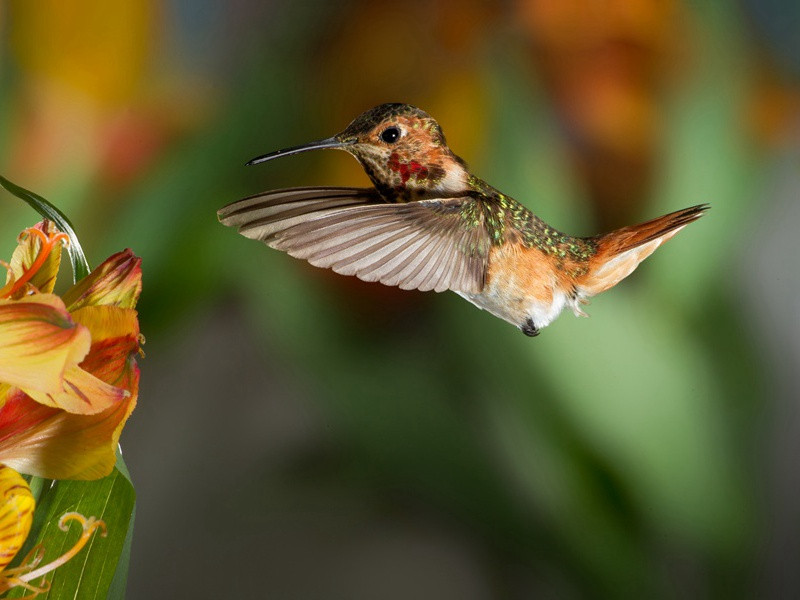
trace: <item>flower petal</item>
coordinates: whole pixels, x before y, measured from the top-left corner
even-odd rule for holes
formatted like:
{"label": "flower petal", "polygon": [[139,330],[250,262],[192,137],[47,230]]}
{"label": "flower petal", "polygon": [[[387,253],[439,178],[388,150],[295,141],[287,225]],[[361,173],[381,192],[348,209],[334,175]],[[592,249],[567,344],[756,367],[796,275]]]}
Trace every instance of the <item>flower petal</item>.
{"label": "flower petal", "polygon": [[85,278],[80,281],[63,295],[64,301],[70,311],[74,311],[85,306],[98,305],[111,305],[124,308],[134,308],[141,292],[141,259],[135,256],[129,248],[110,257]]}
{"label": "flower petal", "polygon": [[124,379],[132,394],[105,411],[92,415],[75,415],[40,404],[18,390],[14,390],[0,410],[0,462],[24,473],[52,479],[97,479],[108,475],[114,467],[116,460],[115,452],[123,426],[136,404],[139,371],[132,363]]}
{"label": "flower petal", "polygon": [[[9,265],[10,271],[7,277],[7,282],[10,282],[11,276],[18,280],[33,265],[42,249],[42,241],[38,236],[29,234],[21,239],[13,254]],[[42,293],[52,293],[60,265],[62,247],[61,242],[57,242],[52,247],[45,261],[28,282]],[[56,233],[55,227],[51,221],[41,221],[33,227],[41,231],[50,237]]]}
{"label": "flower petal", "polygon": [[91,340],[90,332],[86,327],[74,322],[58,297],[50,294],[37,294],[17,300],[0,300],[0,381],[24,388],[34,389],[42,393],[58,393],[63,391],[62,380],[68,365],[80,362],[89,351]]}
{"label": "flower petal", "polygon": [[37,390],[29,388],[20,388],[32,398],[41,404],[79,415],[92,415],[105,410],[126,398],[130,395],[128,391],[105,382],[74,364],[66,368],[63,380],[63,389],[57,392],[43,393]]}
{"label": "flower petal", "polygon": [[35,503],[29,487],[25,481],[13,468],[0,464],[0,571],[6,568],[22,547],[31,528]]}
{"label": "flower petal", "polygon": [[0,300],[0,381],[20,388],[41,404],[79,414],[93,414],[107,409],[127,396],[129,392],[101,380],[77,366],[87,355],[91,347],[91,334],[87,327],[73,320],[58,297],[50,294],[35,294],[16,300]]}
{"label": "flower petal", "polygon": [[86,306],[75,311],[72,315],[75,321],[85,326],[90,330],[92,339],[91,349],[80,365],[85,370],[107,383],[118,386],[120,379],[127,368],[129,362],[140,350],[140,336],[137,312],[133,309],[120,308],[115,306]]}

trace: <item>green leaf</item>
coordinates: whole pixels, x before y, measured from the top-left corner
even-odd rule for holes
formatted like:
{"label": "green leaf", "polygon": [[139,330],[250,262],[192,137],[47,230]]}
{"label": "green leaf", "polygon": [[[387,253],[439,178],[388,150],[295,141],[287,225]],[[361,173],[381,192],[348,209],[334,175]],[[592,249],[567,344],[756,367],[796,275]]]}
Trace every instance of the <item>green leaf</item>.
{"label": "green leaf", "polygon": [[74,229],[66,216],[55,206],[40,196],[11,182],[0,175],[0,184],[8,191],[24,201],[37,211],[41,216],[52,221],[59,230],[67,234],[70,240],[68,251],[71,262],[74,282],[86,277],[90,271],[89,265]]}
{"label": "green leaf", "polygon": [[[74,599],[97,600],[111,598],[124,598],[125,582],[130,549],[130,541],[135,505],[135,493],[130,481],[116,468],[108,477],[94,481],[58,481],[42,491],[30,535],[16,562],[20,561],[35,545],[41,544],[45,551],[41,565],[47,564],[69,550],[80,536],[80,528],[76,522],[68,523],[69,529],[66,533],[58,528],[59,518],[65,513],[75,511],[87,517],[94,516],[104,521],[108,532],[105,538],[97,530],[83,549],[71,560],[46,576],[51,590],[37,597],[41,600]],[[29,592],[17,587],[8,594],[7,598],[21,598]]]}
{"label": "green leaf", "polygon": [[130,558],[134,525],[135,517],[135,504],[129,524],[127,533],[122,550],[117,565],[116,570],[108,591],[107,600],[124,600],[127,586],[127,580],[130,562]]}
{"label": "green leaf", "polygon": [[[134,504],[131,514],[127,533],[122,550],[117,565],[116,570],[107,595],[108,600],[124,600],[127,584],[127,579],[129,567],[136,508]],[[121,446],[117,446],[117,460],[116,467],[119,472],[132,486],[133,484],[128,470],[121,453]]]}

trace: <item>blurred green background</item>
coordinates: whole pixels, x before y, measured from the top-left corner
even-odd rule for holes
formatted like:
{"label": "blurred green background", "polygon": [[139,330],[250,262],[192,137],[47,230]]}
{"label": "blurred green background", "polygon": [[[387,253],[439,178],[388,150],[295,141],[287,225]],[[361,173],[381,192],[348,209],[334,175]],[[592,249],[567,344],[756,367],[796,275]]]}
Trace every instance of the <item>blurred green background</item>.
{"label": "blurred green background", "polygon": [[[711,598],[800,597],[800,305],[800,4],[786,1],[571,0],[351,2],[82,0],[19,1],[0,3],[0,173],[56,203],[72,218],[92,264],[127,246],[143,257],[145,290],[139,307],[146,343],[140,400],[121,442],[139,497],[128,594],[130,598]],[[564,315],[534,340],[452,295],[404,292],[318,270],[239,236],[216,222],[215,210],[243,196],[284,186],[368,184],[356,162],[343,153],[319,152],[247,169],[244,162],[261,153],[331,135],[373,104],[409,102],[430,112],[475,172],[563,231],[588,235],[708,201],[714,209],[650,258],[634,275],[587,307],[591,320]],[[0,249],[7,260],[20,231],[37,217],[7,194],[0,201]]]}

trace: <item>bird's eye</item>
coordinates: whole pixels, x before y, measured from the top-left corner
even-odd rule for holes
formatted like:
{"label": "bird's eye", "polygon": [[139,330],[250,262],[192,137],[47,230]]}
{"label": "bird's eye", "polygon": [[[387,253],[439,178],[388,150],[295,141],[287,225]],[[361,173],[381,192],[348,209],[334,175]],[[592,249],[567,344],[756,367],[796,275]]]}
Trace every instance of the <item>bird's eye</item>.
{"label": "bird's eye", "polygon": [[401,134],[399,127],[389,127],[383,131],[380,135],[381,140],[389,144],[395,143],[399,138]]}

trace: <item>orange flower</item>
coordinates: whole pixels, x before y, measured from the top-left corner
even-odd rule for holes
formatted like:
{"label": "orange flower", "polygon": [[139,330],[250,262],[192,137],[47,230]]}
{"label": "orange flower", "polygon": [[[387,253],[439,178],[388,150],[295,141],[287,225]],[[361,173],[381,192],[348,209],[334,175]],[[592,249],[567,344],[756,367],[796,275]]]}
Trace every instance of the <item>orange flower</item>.
{"label": "orange flower", "polygon": [[0,291],[0,463],[25,473],[52,479],[95,479],[109,474],[115,463],[115,451],[122,428],[136,403],[139,372],[134,358],[140,349],[140,336],[135,305],[141,290],[140,260],[128,250],[115,254],[60,297],[52,293],[59,266],[63,236],[45,221],[21,234],[19,244],[7,268],[7,283]]}
{"label": "orange flower", "polygon": [[63,514],[58,525],[65,531],[67,521],[78,520],[83,526],[83,535],[72,549],[48,565],[40,566],[43,549],[36,546],[17,568],[6,568],[22,547],[32,525],[34,502],[29,486],[17,471],[50,479],[97,479],[109,474],[114,466],[120,432],[136,403],[139,373],[135,358],[140,351],[141,338],[135,308],[141,289],[140,260],[129,250],[115,254],[60,297],[53,293],[65,236],[46,220],[22,233],[10,263],[2,263],[8,271],[5,287],[0,288],[0,594],[18,585],[34,593],[29,599],[48,589],[48,583],[30,584],[70,559],[84,546],[96,528],[106,529],[103,522],[74,513]]}

